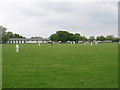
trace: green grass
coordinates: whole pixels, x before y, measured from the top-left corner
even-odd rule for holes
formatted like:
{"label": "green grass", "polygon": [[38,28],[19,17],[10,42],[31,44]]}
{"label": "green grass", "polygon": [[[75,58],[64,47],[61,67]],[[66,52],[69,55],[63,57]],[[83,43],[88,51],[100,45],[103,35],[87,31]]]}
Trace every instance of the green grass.
{"label": "green grass", "polygon": [[56,45],[43,44],[39,47],[38,44],[20,44],[20,53],[16,53],[15,50],[15,44],[4,44],[3,47],[3,88],[117,88],[118,86],[118,47],[117,43],[105,43],[101,44],[97,45],[99,46],[92,45],[94,46],[79,44],[54,44]]}
{"label": "green grass", "polygon": [[2,45],[0,43],[0,89],[2,89]]}

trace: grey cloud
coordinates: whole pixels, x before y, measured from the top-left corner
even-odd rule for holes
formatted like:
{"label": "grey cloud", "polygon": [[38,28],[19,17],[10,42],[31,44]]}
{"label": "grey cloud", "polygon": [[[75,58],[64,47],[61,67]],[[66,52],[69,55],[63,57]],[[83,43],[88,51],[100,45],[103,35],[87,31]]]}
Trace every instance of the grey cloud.
{"label": "grey cloud", "polygon": [[42,3],[36,3],[34,4],[40,7],[45,9],[45,10],[58,12],[62,13],[71,12],[69,11],[73,12],[71,11],[76,11],[77,8],[73,8],[75,7],[69,2],[51,2],[53,3],[49,2],[44,3],[46,2]]}
{"label": "grey cloud", "polygon": [[31,2],[29,3],[12,3],[8,4],[8,8],[6,8],[4,4],[1,6],[0,7],[0,13],[2,13],[0,16],[2,21],[0,21],[1,24],[6,26],[11,30],[14,32],[16,32],[24,35],[28,37],[33,36],[38,36],[49,37],[49,35],[53,33],[57,30],[61,28],[69,30],[71,32],[79,32],[83,35],[88,36],[93,35],[97,35],[101,34],[105,35],[108,33],[112,34],[117,35],[117,7],[112,5],[114,4],[112,3],[107,4],[105,3],[67,3],[63,2],[59,3],[51,2],[43,3],[38,2],[34,3],[35,2]]}

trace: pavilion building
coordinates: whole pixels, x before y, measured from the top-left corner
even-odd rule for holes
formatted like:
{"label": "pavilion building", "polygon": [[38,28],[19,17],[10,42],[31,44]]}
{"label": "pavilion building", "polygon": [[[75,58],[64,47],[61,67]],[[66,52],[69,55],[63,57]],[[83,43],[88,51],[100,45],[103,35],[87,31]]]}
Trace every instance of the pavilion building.
{"label": "pavilion building", "polygon": [[31,38],[12,38],[7,41],[7,43],[48,43],[50,40],[42,38],[43,37],[35,37]]}

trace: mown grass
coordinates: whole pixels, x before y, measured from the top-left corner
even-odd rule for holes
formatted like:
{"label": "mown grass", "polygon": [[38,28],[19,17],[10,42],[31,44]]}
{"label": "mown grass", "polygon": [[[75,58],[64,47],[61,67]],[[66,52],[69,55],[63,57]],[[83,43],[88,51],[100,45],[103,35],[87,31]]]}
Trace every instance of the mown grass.
{"label": "mown grass", "polygon": [[15,50],[15,44],[4,44],[3,47],[3,52],[2,56],[3,60],[3,88],[117,88],[118,86],[118,47],[117,43],[105,43],[101,44],[97,45],[99,46],[92,45],[94,46],[79,44],[57,44],[53,45],[47,44],[43,44],[39,47],[38,44],[20,44],[20,53],[16,53]]}

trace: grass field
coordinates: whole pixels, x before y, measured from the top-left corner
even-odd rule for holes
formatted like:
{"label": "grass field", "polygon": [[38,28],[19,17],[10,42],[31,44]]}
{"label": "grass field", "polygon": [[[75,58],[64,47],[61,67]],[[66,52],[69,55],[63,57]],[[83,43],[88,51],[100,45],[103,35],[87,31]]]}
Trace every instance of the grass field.
{"label": "grass field", "polygon": [[38,44],[20,44],[20,53],[16,53],[15,50],[15,44],[4,44],[3,47],[3,55],[2,53],[3,59],[3,88],[117,88],[118,86],[118,44],[116,43],[102,43],[97,46],[93,45],[94,46],[79,44],[54,44],[56,45],[43,44],[39,47]]}

